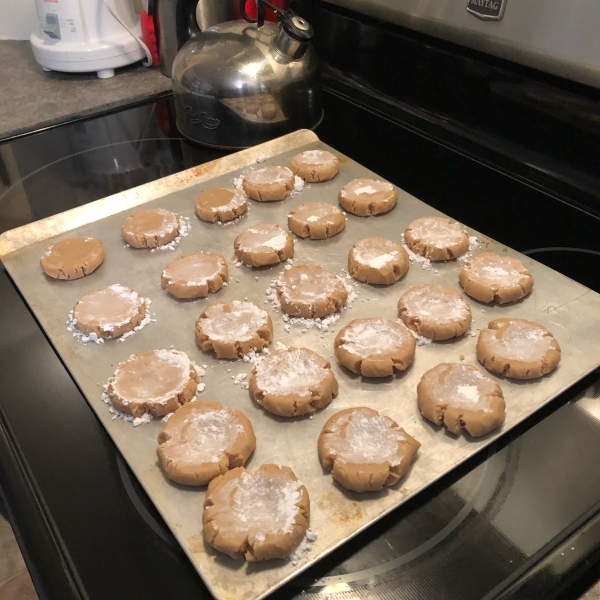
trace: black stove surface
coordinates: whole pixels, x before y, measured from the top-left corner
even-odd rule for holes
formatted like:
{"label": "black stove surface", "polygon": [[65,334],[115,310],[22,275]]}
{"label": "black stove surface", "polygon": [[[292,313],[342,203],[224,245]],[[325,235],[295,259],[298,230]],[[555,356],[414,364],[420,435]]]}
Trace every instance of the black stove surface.
{"label": "black stove surface", "polygon": [[[576,598],[587,584],[590,564],[595,564],[600,544],[600,475],[596,466],[600,450],[600,377],[594,373],[491,448],[396,511],[276,593],[275,597],[315,596],[333,598],[442,598],[464,600],[487,598]],[[0,274],[0,471],[2,493],[41,597],[64,600],[71,598],[208,598],[208,592],[69,376],[5,273]],[[599,222],[594,216],[414,131],[393,115],[385,115],[332,89],[324,95],[326,118],[317,132],[321,139],[427,203],[600,292],[600,255]],[[222,156],[222,152],[193,146],[177,135],[170,98],[1,144],[0,230],[12,228]]]}

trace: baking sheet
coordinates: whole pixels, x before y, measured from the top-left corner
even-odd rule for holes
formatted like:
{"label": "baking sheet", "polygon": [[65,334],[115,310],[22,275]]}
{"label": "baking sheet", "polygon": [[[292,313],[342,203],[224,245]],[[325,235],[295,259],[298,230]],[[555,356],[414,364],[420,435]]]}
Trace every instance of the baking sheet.
{"label": "baking sheet", "polygon": [[[249,213],[229,225],[203,223],[194,216],[194,201],[198,193],[214,185],[229,185],[262,154],[268,158],[264,164],[286,164],[297,151],[315,148],[332,150],[309,132],[298,133],[102,200],[0,236],[0,254],[7,269],[87,399],[215,598],[256,600],[268,594],[505,433],[600,364],[600,295],[467,227],[482,243],[473,253],[488,250],[520,258],[535,276],[535,288],[527,299],[509,306],[491,307],[468,299],[474,314],[473,333],[501,315],[535,320],[553,332],[562,349],[562,360],[555,372],[539,380],[517,382],[494,376],[503,389],[507,406],[506,421],[502,429],[477,439],[453,436],[421,419],[416,402],[416,385],[424,372],[441,362],[462,362],[480,367],[475,356],[475,335],[417,347],[415,364],[401,375],[379,380],[365,380],[339,367],[332,352],[335,333],[353,318],[378,316],[395,319],[397,299],[411,286],[432,282],[460,289],[457,279],[463,261],[433,264],[429,271],[414,263],[401,281],[387,288],[356,284],[357,297],[327,333],[293,324],[286,333],[282,313],[265,299],[271,281],[283,271],[283,265],[260,269],[233,266],[233,239],[253,223],[272,222],[286,227],[289,209],[310,200],[337,204],[337,191],[351,179],[376,175],[343,156],[340,172],[332,181],[308,186],[282,203],[251,203]],[[102,387],[119,363],[133,353],[173,345],[207,368],[201,399],[214,400],[243,411],[250,419],[257,435],[257,449],[246,466],[252,471],[265,462],[289,465],[309,491],[311,502],[311,530],[319,536],[311,550],[295,565],[289,560],[250,564],[230,559],[203,544],[201,517],[205,490],[175,485],[165,478],[156,460],[156,438],[164,423],[157,421],[134,428],[131,424],[115,419],[101,399]],[[251,366],[241,361],[220,361],[198,349],[194,337],[194,322],[209,302],[248,298],[267,310],[274,321],[274,343],[308,347],[330,360],[341,387],[337,399],[312,418],[282,419],[264,412],[232,378],[241,372],[250,375]],[[393,418],[423,445],[409,473],[396,486],[377,493],[358,494],[344,490],[319,466],[315,442],[325,421],[338,409],[367,405]],[[123,342],[115,340],[103,344],[79,343],[66,328],[67,315],[79,297],[114,282],[129,286],[152,300],[151,311],[156,321]],[[398,205],[390,214],[364,219],[349,214],[345,232],[327,241],[296,240],[294,264],[319,264],[341,276],[347,265],[347,252],[354,242],[369,234],[397,240],[413,218],[442,214],[399,189]],[[160,273],[177,255],[196,250],[220,252],[228,259],[230,278],[228,286],[206,299],[178,302],[161,288]],[[163,207],[190,218],[191,230],[174,251],[137,250],[124,246],[119,228],[133,206],[143,203],[150,207]],[[74,234],[98,237],[106,247],[106,263],[89,277],[68,282],[50,280],[40,269],[38,260],[49,244]]]}

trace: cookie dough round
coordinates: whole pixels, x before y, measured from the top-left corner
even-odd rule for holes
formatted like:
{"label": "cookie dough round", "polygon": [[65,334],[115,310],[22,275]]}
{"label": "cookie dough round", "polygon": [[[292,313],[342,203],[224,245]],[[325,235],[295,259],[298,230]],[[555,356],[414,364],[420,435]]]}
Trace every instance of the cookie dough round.
{"label": "cookie dough round", "polygon": [[356,242],[349,251],[348,258],[348,271],[356,280],[375,285],[389,285],[401,279],[408,270],[410,263],[406,250],[399,244],[384,238],[372,236],[363,238]]}
{"label": "cookie dough round", "polygon": [[344,209],[358,216],[367,217],[389,212],[396,205],[397,199],[397,193],[392,184],[382,181],[364,178],[351,180],[339,193],[338,200]]}
{"label": "cookie dough round", "polygon": [[416,254],[427,258],[433,261],[446,261],[456,258],[469,251],[469,237],[464,227],[458,223],[442,217],[423,217],[413,221],[407,226],[404,236],[407,246]]}
{"label": "cookie dough round", "polygon": [[493,373],[516,379],[531,379],[540,377],[555,369],[561,359],[561,350],[558,343],[550,331],[536,322],[520,319],[501,318],[489,322],[487,328],[480,331],[476,349],[478,359],[484,367]]}
{"label": "cookie dough round", "polygon": [[99,338],[106,339],[113,339],[133,330],[140,325],[147,315],[150,301],[140,295],[132,289],[118,284],[114,284],[88,294],[79,299],[75,305],[72,312],[73,326],[87,336],[94,334]]}
{"label": "cookie dough round", "polygon": [[207,307],[196,322],[196,339],[202,350],[207,351],[213,350],[218,358],[234,359],[248,354],[251,350],[260,351],[270,343],[273,333],[273,327],[271,319],[267,312],[250,302],[235,300],[227,303],[217,302]]}
{"label": "cookie dough round", "polygon": [[250,562],[288,558],[306,535],[310,514],[310,502],[308,492],[289,467],[263,463],[254,474],[241,467],[233,469],[211,481],[205,498],[202,518],[204,539],[211,546],[235,559],[244,559]]}
{"label": "cookie dough round", "polygon": [[403,324],[380,318],[364,318],[354,320],[340,330],[334,341],[335,354],[340,363],[351,371],[366,377],[386,377],[392,375],[394,371],[404,371],[411,365],[415,358],[416,340],[411,331]]}
{"label": "cookie dough round", "polygon": [[265,166],[250,170],[244,176],[242,182],[242,188],[249,197],[257,201],[263,202],[278,201],[285,199],[291,193],[294,188],[294,175],[288,167],[276,166]]}
{"label": "cookie dough round", "polygon": [[252,425],[246,416],[240,411],[223,407],[220,403],[207,401],[193,401],[176,410],[158,436],[157,456],[168,478],[179,484],[199,486],[208,484],[212,479],[236,467],[242,467],[256,447],[256,439]]}
{"label": "cookie dough round", "polygon": [[385,486],[394,485],[407,471],[421,444],[407,433],[393,420],[368,407],[360,407],[342,410],[331,417],[324,426],[318,440],[318,452],[321,464],[332,472],[333,479],[345,488],[356,492],[379,491]]}
{"label": "cookie dough round", "polygon": [[481,436],[501,426],[505,418],[505,403],[500,385],[470,365],[443,363],[424,373],[417,387],[418,405],[421,413],[425,418],[439,426],[445,426],[450,432],[459,435],[463,429],[473,436]]}
{"label": "cookie dough round", "polygon": [[175,350],[160,349],[134,354],[125,361],[119,364],[108,384],[108,394],[113,405],[118,410],[135,417],[140,417],[147,413],[155,417],[160,417],[179,408],[194,397],[201,378],[186,353]]}
{"label": "cookie dough round", "polygon": [[243,191],[232,188],[216,186],[203,191],[197,198],[195,202],[195,210],[196,214],[201,220],[213,223],[217,221],[225,222],[234,219],[247,211],[248,205],[247,198]]}
{"label": "cookie dough round", "polygon": [[289,167],[293,173],[309,183],[326,181],[332,179],[338,173],[340,163],[338,158],[330,152],[321,150],[309,150],[298,154],[291,159]]}
{"label": "cookie dough round", "polygon": [[161,279],[162,286],[175,297],[182,299],[204,298],[210,293],[214,293],[221,289],[228,279],[228,270],[225,258],[221,255],[210,252],[192,252],[180,256],[167,265],[162,274]]}
{"label": "cookie dough round", "polygon": [[62,240],[52,245],[42,256],[40,262],[42,268],[46,275],[55,279],[66,280],[79,279],[94,272],[103,262],[105,257],[104,246],[99,240],[89,237],[76,237]]}
{"label": "cookie dough round", "polygon": [[291,348],[273,352],[261,359],[255,366],[248,386],[256,402],[268,411],[281,417],[294,417],[312,413],[328,405],[338,393],[338,382],[331,369],[330,363],[314,352],[305,348]]}
{"label": "cookie dough round", "polygon": [[343,213],[338,207],[327,203],[319,202],[307,202],[291,210],[288,216],[288,227],[293,233],[302,238],[309,238],[312,240],[318,240],[331,238],[345,229],[346,218]]}
{"label": "cookie dough round", "polygon": [[307,318],[320,318],[333,313],[337,311],[345,305],[348,295],[345,285],[337,276],[319,266],[313,265],[299,265],[283,273],[277,284],[277,294],[283,311],[292,316]]}
{"label": "cookie dough round", "polygon": [[497,254],[485,252],[472,259],[468,260],[459,274],[459,281],[466,294],[482,302],[496,302],[500,304],[516,301],[526,296],[531,292],[534,282],[533,277],[520,260],[506,256],[501,256]]}
{"label": "cookie dough round", "polygon": [[451,288],[435,284],[427,284],[411,288],[403,294],[398,303],[398,315],[406,325],[421,336],[435,340],[445,340],[462,335],[469,329],[472,321],[472,315],[470,307],[463,299],[460,293]]}
{"label": "cookie dough round", "polygon": [[278,225],[274,224],[257,224],[240,233],[234,240],[234,251],[237,258],[244,264],[249,266],[258,267],[277,264],[293,257],[294,253],[294,240],[290,233]]}
{"label": "cookie dough round", "polygon": [[173,240],[178,236],[181,225],[178,215],[162,208],[154,209],[140,209],[131,214],[124,222],[121,229],[122,238],[130,245],[135,248],[155,248],[167,244]]}

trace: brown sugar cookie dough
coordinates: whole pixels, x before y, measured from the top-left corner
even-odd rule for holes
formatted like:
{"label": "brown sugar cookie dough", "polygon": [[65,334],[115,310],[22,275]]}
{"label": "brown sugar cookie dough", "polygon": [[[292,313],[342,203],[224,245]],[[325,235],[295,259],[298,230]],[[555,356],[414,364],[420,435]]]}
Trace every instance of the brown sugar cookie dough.
{"label": "brown sugar cookie dough", "polygon": [[356,280],[375,285],[389,285],[401,279],[408,270],[410,263],[406,250],[399,244],[384,238],[371,236],[363,238],[355,243],[350,250],[348,256],[348,271]]}
{"label": "brown sugar cookie dough", "polygon": [[501,256],[497,254],[486,252],[468,260],[459,274],[459,281],[465,292],[470,296],[482,302],[491,302],[495,301],[499,304],[503,304],[521,299],[531,292],[534,282],[533,277],[520,260],[506,256]]}
{"label": "brown sugar cookie dough", "polygon": [[305,536],[310,516],[310,502],[308,492],[289,467],[263,463],[255,473],[250,473],[242,467],[234,469],[212,480],[208,487],[202,516],[204,539],[211,546],[235,559],[244,559],[250,562],[289,557]]}
{"label": "brown sugar cookie dough", "polygon": [[326,181],[332,179],[338,173],[340,163],[338,158],[330,152],[321,150],[309,150],[298,154],[291,159],[289,166],[293,173],[309,183]]}
{"label": "brown sugar cookie dough", "polygon": [[242,182],[242,188],[249,197],[259,202],[279,201],[284,199],[291,193],[294,188],[294,175],[289,168],[280,166],[265,166],[250,170],[244,176]]}
{"label": "brown sugar cookie dough", "polygon": [[176,483],[199,486],[208,484],[211,480],[233,468],[243,466],[256,446],[256,439],[252,425],[245,415],[239,411],[229,408],[224,408],[219,402],[193,401],[177,409],[158,436],[157,455],[167,477]]}
{"label": "brown sugar cookie dough", "polygon": [[103,262],[105,257],[104,246],[99,240],[89,237],[76,237],[62,240],[52,245],[42,256],[40,262],[42,268],[47,275],[55,279],[66,280],[79,279],[94,272]]}
{"label": "brown sugar cookie dough", "polygon": [[202,221],[213,222],[219,221],[224,222],[229,221],[245,213],[248,207],[248,202],[246,196],[243,191],[232,188],[216,186],[202,192],[197,198],[195,202],[195,210],[196,214]]}
{"label": "brown sugar cookie dough", "polygon": [[484,367],[493,373],[516,379],[529,379],[541,377],[555,369],[561,359],[561,348],[551,332],[541,325],[530,320],[502,318],[489,322],[487,328],[481,330],[476,347],[477,357]]}
{"label": "brown sugar cookie dough", "polygon": [[255,267],[277,264],[293,257],[294,253],[294,240],[290,233],[278,225],[274,224],[257,224],[240,233],[234,240],[234,251],[236,256],[243,264]]}
{"label": "brown sugar cookie dough", "polygon": [[260,360],[255,366],[248,386],[256,402],[268,411],[283,417],[293,417],[311,413],[328,405],[338,393],[338,382],[331,369],[330,363],[314,352],[305,348],[287,348],[289,349],[272,352]]}
{"label": "brown sugar cookie dough", "polygon": [[359,373],[366,377],[384,377],[392,375],[394,371],[404,371],[411,365],[415,358],[416,340],[411,331],[403,324],[380,318],[366,318],[354,320],[340,330],[334,341],[335,354],[340,363],[354,373]]}
{"label": "brown sugar cookie dough", "polygon": [[182,255],[167,265],[162,274],[161,279],[162,286],[175,297],[182,299],[202,298],[221,289],[228,278],[228,269],[224,256],[210,252],[193,252]]}
{"label": "brown sugar cookie dough", "polygon": [[396,204],[397,200],[397,193],[393,185],[387,182],[364,178],[351,180],[339,193],[338,200],[344,209],[358,216],[368,217],[368,216],[381,214],[389,212]]}
{"label": "brown sugar cookie dough", "polygon": [[155,248],[167,244],[173,240],[178,236],[181,226],[180,218],[176,214],[161,208],[154,209],[140,209],[131,214],[124,222],[121,229],[122,238],[130,245],[135,248]]}
{"label": "brown sugar cookie dough", "polygon": [[288,227],[293,233],[302,238],[309,238],[313,240],[319,240],[333,237],[345,229],[346,218],[341,210],[336,206],[321,202],[307,202],[291,210],[288,216]]}
{"label": "brown sugar cookie dough", "polygon": [[119,365],[108,384],[108,395],[114,407],[120,411],[138,418],[147,413],[157,417],[162,416],[177,409],[195,396],[200,377],[186,353],[175,350],[160,349],[134,354]]}
{"label": "brown sugar cookie dough", "polygon": [[472,321],[472,315],[470,307],[463,299],[460,293],[451,288],[435,284],[427,284],[411,288],[403,294],[398,303],[398,315],[406,325],[421,336],[435,340],[445,340],[462,335],[469,329]]}
{"label": "brown sugar cookie dough", "polygon": [[234,359],[248,354],[251,350],[260,351],[270,343],[273,333],[273,327],[271,319],[267,312],[250,302],[234,300],[228,303],[218,302],[207,307],[196,322],[196,339],[202,350],[207,351],[213,350],[218,358]]}
{"label": "brown sugar cookie dough", "polygon": [[319,266],[313,265],[299,265],[283,273],[277,284],[277,294],[283,311],[292,316],[308,318],[320,318],[335,312],[345,305],[348,297],[348,293],[344,283],[335,275]]}
{"label": "brown sugar cookie dough", "polygon": [[424,373],[417,387],[418,405],[421,413],[425,418],[439,426],[444,426],[451,432],[458,435],[464,428],[471,436],[481,436],[501,426],[505,418],[505,404],[502,391],[498,384],[475,368],[468,365],[443,363]]}
{"label": "brown sugar cookie dough", "polygon": [[407,471],[421,444],[404,431],[395,421],[367,407],[360,407],[342,410],[331,417],[326,423],[318,439],[318,453],[322,465],[331,471],[334,480],[347,489],[358,492],[382,490],[384,486],[394,485]]}
{"label": "brown sugar cookie dough", "polygon": [[424,217],[412,221],[407,227],[404,235],[407,246],[416,254],[427,258],[433,261],[444,261],[453,259],[469,251],[469,236],[462,225],[442,217]]}
{"label": "brown sugar cookie dough", "polygon": [[118,284],[114,284],[88,294],[79,299],[73,309],[71,317],[73,327],[85,335],[95,339],[113,339],[131,331],[142,325],[145,320],[149,318],[149,308],[150,300],[143,297],[132,289]]}

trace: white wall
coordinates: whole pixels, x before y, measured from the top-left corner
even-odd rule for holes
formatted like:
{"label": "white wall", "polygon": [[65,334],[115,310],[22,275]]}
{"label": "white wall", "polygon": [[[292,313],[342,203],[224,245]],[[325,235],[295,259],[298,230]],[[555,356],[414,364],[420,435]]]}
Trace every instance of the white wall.
{"label": "white wall", "polygon": [[37,15],[35,7],[35,0],[0,0],[0,39],[27,40],[37,24]]}

